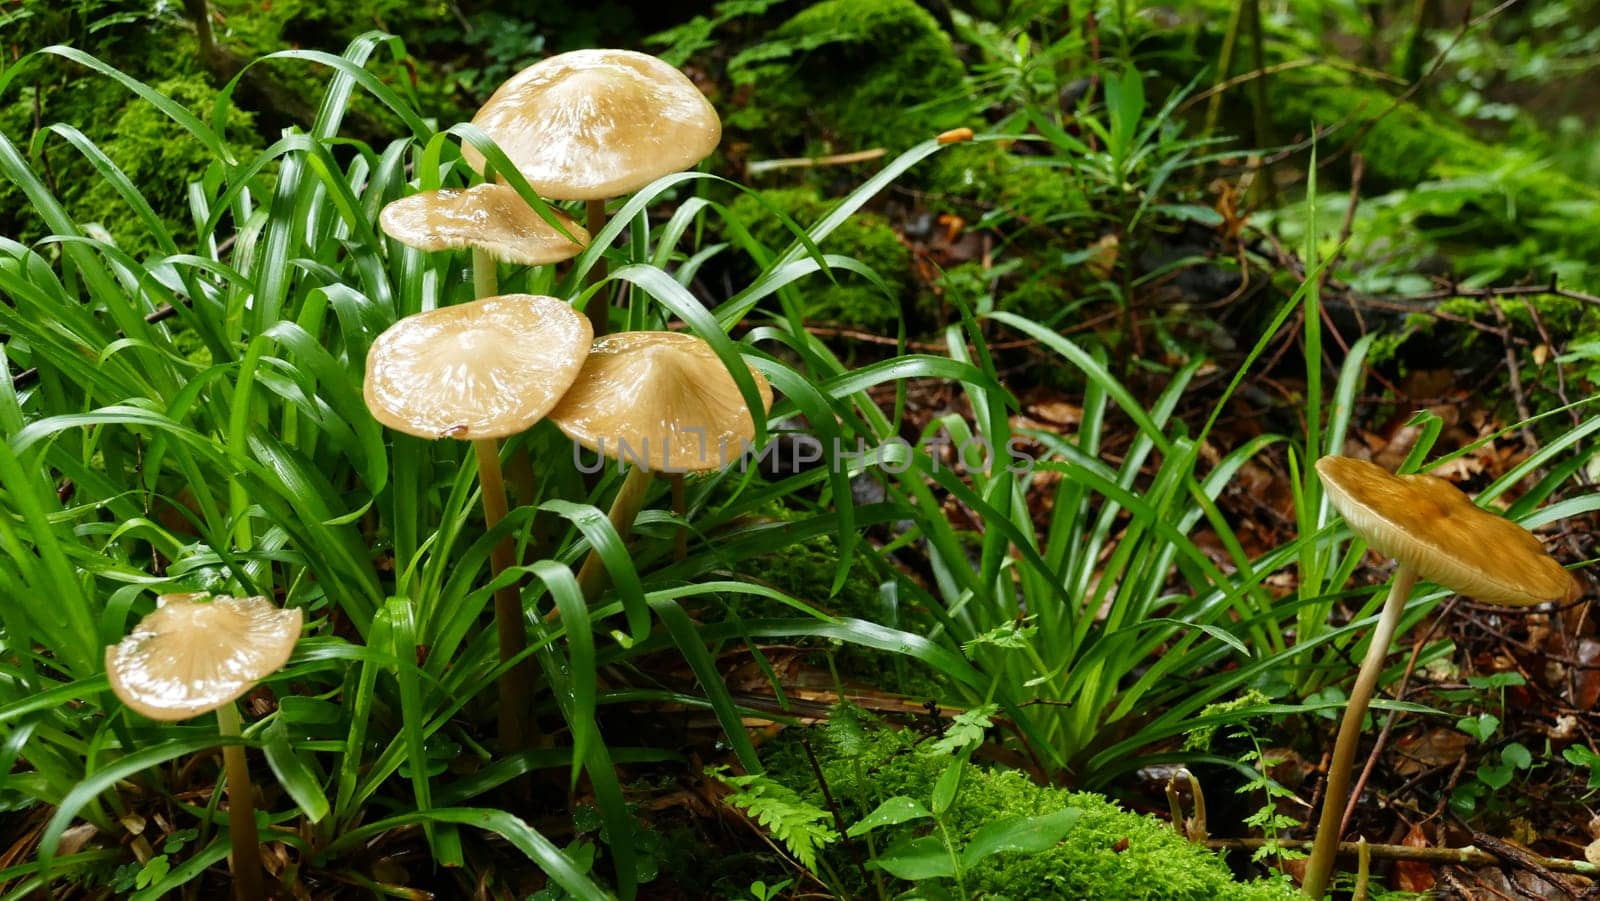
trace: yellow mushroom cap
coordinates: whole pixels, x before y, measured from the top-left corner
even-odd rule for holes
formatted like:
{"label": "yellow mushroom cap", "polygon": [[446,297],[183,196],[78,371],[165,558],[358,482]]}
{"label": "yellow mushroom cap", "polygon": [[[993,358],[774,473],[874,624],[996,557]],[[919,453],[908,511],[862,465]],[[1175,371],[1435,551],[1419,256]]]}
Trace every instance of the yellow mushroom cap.
{"label": "yellow mushroom cap", "polygon": [[[654,56],[631,51],[590,49],[558,54],[523,70],[502,85],[474,116],[472,123],[492,138],[540,196],[564,200],[597,200],[630,193],[664,175],[688,169],[710,154],[721,138],[721,123],[712,105],[683,73]],[[469,143],[462,147],[463,159],[477,172],[484,170],[484,157]]]}
{"label": "yellow mushroom cap", "polygon": [[572,383],[584,363],[593,332],[589,320],[560,299],[513,293],[423,312],[403,318],[377,337],[367,356],[364,395],[368,408],[383,425],[420,437],[474,439],[502,437],[524,431],[545,415]]}
{"label": "yellow mushroom cap", "polygon": [[1577,598],[1579,587],[1572,575],[1546,553],[1540,541],[1527,529],[1474,505],[1466,495],[1444,479],[1425,475],[1397,476],[1372,463],[1339,456],[1325,456],[1315,463],[1331,501],[1356,534],[1378,551],[1414,568],[1423,579],[1490,603],[1519,606]]}
{"label": "yellow mushroom cap", "polygon": [[[578,443],[609,457],[624,460],[656,472],[703,471],[722,467],[742,454],[755,434],[752,416],[730,372],[705,341],[688,333],[646,331],[610,334],[594,342],[581,373],[548,418]],[[763,403],[763,417],[773,401],[770,385],[760,373],[750,369]]]}
{"label": "yellow mushroom cap", "polygon": [[476,247],[505,262],[526,265],[542,265],[567,260],[581,253],[589,240],[588,232],[565,214],[551,210],[572,239],[545,220],[508,185],[482,184],[463,190],[448,189],[420,192],[385,205],[378,220],[384,233],[409,246],[428,251]]}
{"label": "yellow mushroom cap", "polygon": [[157,610],[145,617],[123,641],[106,649],[105,663],[111,690],[126,706],[154,720],[175,721],[203,714],[231,702],[286,663],[300,634],[302,611],[279,609],[264,597],[219,596],[207,602],[208,593],[160,595]]}

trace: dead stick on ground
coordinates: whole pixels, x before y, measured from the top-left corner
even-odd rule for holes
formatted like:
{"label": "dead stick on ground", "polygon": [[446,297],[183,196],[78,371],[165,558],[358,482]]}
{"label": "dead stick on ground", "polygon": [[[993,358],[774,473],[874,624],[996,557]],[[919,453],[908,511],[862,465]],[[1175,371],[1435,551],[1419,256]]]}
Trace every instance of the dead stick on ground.
{"label": "dead stick on ground", "polygon": [[[1580,875],[1591,878],[1600,877],[1600,867],[1584,861],[1561,858],[1551,858],[1530,854],[1516,862],[1472,846],[1461,848],[1442,848],[1368,843],[1368,848],[1372,857],[1378,859],[1414,861],[1479,867],[1506,864],[1534,865],[1547,871]],[[1212,850],[1244,850],[1253,851],[1267,845],[1268,839],[1208,839],[1204,844]],[[1276,847],[1301,850],[1311,848],[1312,841],[1280,839],[1274,843]],[[1354,857],[1359,851],[1359,842],[1340,842],[1337,853]]]}
{"label": "dead stick on ground", "polygon": [[1489,306],[1501,331],[1509,385],[1518,417],[1523,424],[1521,431],[1525,442],[1531,449],[1539,446],[1538,441],[1531,428],[1527,423],[1532,417],[1521,382],[1519,361],[1516,350],[1513,346],[1511,330],[1504,313],[1498,302],[1491,302]]}
{"label": "dead stick on ground", "polygon": [[1532,871],[1569,898],[1573,898],[1577,895],[1565,884],[1553,875],[1554,869],[1544,864],[1546,860],[1524,849],[1484,833],[1474,832],[1472,836],[1475,845],[1483,845],[1491,853],[1505,862]]}
{"label": "dead stick on ground", "polygon": [[816,157],[784,158],[754,161],[747,164],[746,174],[755,175],[770,171],[791,168],[808,168],[833,165],[843,165],[869,161],[886,156],[886,148],[874,148],[867,150]]}

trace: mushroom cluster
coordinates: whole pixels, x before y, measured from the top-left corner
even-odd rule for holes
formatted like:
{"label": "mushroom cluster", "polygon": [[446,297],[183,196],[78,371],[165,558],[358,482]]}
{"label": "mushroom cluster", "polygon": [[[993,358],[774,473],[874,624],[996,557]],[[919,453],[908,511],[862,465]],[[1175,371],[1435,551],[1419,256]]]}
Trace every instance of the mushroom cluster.
{"label": "mushroom cluster", "polygon": [[[497,439],[523,432],[562,402],[565,413],[555,420],[571,433],[605,424],[579,422],[599,408],[565,398],[576,378],[596,398],[602,367],[590,365],[624,346],[652,345],[652,340],[619,335],[620,341],[589,347],[609,326],[606,302],[589,303],[587,321],[564,300],[526,295],[499,295],[496,263],[543,265],[575,257],[605,225],[607,200],[639,189],[660,177],[691,167],[711,153],[720,139],[721,123],[712,105],[684,74],[656,57],[625,50],[582,50],[553,56],[518,73],[496,90],[471,121],[499,147],[536,194],[552,200],[586,202],[587,229],[555,209],[535,210],[501,178],[463,190],[426,191],[388,204],[379,217],[383,231],[404,244],[429,252],[471,248],[475,302],[409,316],[379,336],[368,355],[365,398],[376,419],[392,428],[430,439],[450,436],[474,442],[486,524],[492,530],[508,510]],[[523,745],[531,663],[505,671],[500,681],[500,739],[511,750]],[[496,591],[495,610],[502,664],[520,655],[526,646],[525,622],[517,589],[513,584]],[[650,382],[656,367],[663,371],[653,393],[625,398],[638,410],[676,391],[692,395],[716,379],[703,375],[666,385],[683,366],[655,366],[647,348],[625,356],[643,362],[640,377]],[[630,477],[613,505],[614,520],[625,535],[650,481]],[[734,383],[708,346],[690,336],[668,335],[678,357],[713,362],[727,386]],[[514,549],[509,538],[496,545],[491,556],[491,580],[512,565]],[[488,175],[484,154],[469,143],[462,146],[462,158],[478,175]],[[748,425],[751,419],[736,388],[731,397],[707,395],[713,406],[736,403]],[[661,444],[662,435],[617,434],[608,438]],[[584,568],[590,586],[598,585],[603,569],[592,559]],[[603,258],[588,272],[591,286],[605,277]],[[752,433],[718,425],[715,436]],[[768,404],[771,390],[756,376]],[[682,428],[710,427],[697,419]],[[673,496],[682,498],[681,475]]]}
{"label": "mushroom cluster", "polygon": [[1332,504],[1357,536],[1399,565],[1349,698],[1329,767],[1322,808],[1303,886],[1306,896],[1321,899],[1330,881],[1361,725],[1412,587],[1421,578],[1496,605],[1519,606],[1574,599],[1580,593],[1576,578],[1545,552],[1538,538],[1520,526],[1474,505],[1469,498],[1447,481],[1428,475],[1395,476],[1373,463],[1337,456],[1320,458],[1315,465]]}

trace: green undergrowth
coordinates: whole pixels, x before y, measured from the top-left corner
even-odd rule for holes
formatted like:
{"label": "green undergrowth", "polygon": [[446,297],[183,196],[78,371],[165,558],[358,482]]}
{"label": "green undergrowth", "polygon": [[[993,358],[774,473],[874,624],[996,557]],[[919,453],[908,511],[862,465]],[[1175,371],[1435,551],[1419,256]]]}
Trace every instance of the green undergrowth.
{"label": "green undergrowth", "polygon": [[[1101,795],[1039,786],[1019,771],[968,763],[961,777],[960,788],[945,818],[957,845],[969,840],[979,829],[1004,817],[1039,815],[1070,807],[1083,811],[1075,826],[1053,848],[1034,854],[1003,853],[986,859],[968,873],[966,883],[972,897],[1017,899],[1100,898],[1212,901],[1223,897],[1242,901],[1297,897],[1288,884],[1268,881],[1238,883],[1221,857],[1176,835],[1171,826],[1152,817],[1131,813]],[[845,823],[855,823],[889,797],[928,798],[951,758],[933,747],[935,741],[916,732],[878,728],[845,709],[824,729],[812,730],[810,745]],[[811,803],[826,805],[799,734],[790,733],[765,753],[769,776],[797,789]],[[827,853],[834,872],[856,876],[848,853],[835,843]],[[867,887],[854,885],[850,897],[868,897]],[[878,849],[896,833],[878,832]],[[910,831],[911,824],[895,828]]]}
{"label": "green undergrowth", "polygon": [[[877,273],[891,293],[887,293],[860,276],[842,271],[812,277],[799,296],[803,318],[810,323],[832,323],[893,334],[900,317],[914,313],[918,289],[912,276],[912,255],[885,217],[867,211],[848,218],[827,238],[826,251],[852,257]],[[776,210],[804,227],[821,220],[834,201],[807,187],[765,189],[754,194],[743,194],[731,204],[731,213],[749,226],[752,236],[768,248],[783,248],[794,237],[771,211]]]}
{"label": "green undergrowth", "polygon": [[[1329,139],[1340,144],[1364,130],[1355,148],[1365,157],[1364,196],[1372,197],[1379,190],[1404,190],[1408,224],[1433,243],[1453,250],[1465,271],[1559,266],[1563,260],[1588,261],[1600,255],[1600,189],[1568,178],[1530,149],[1485,143],[1464,132],[1461,126],[1381,91],[1349,84],[1308,83],[1287,79],[1274,84],[1270,108],[1281,127],[1304,130],[1311,121],[1322,127],[1347,125]],[[1581,285],[1596,285],[1586,266],[1568,266]],[[1396,203],[1380,197],[1375,201],[1383,207]]]}
{"label": "green undergrowth", "polygon": [[726,116],[727,126],[761,134],[774,146],[830,146],[840,149],[884,145],[893,153],[942,130],[944,124],[931,105],[947,99],[960,88],[964,69],[950,39],[932,15],[911,0],[828,0],[805,8],[764,38],[763,42],[733,57],[727,68],[734,84],[748,88],[754,101]]}

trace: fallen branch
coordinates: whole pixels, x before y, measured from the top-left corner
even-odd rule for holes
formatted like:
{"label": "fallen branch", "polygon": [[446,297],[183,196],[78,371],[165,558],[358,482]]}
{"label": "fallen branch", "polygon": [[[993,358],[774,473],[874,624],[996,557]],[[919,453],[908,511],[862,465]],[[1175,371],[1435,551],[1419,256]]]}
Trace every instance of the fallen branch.
{"label": "fallen branch", "polygon": [[[1368,843],[1366,847],[1373,858],[1459,865],[1473,867],[1512,865],[1536,866],[1552,872],[1574,874],[1592,878],[1600,877],[1600,867],[1582,860],[1543,857],[1529,853],[1512,862],[1473,846],[1458,848],[1438,848]],[[1208,839],[1204,845],[1214,850],[1256,850],[1269,844],[1268,839]],[[1281,839],[1271,843],[1275,847],[1290,849],[1309,849],[1313,843],[1309,840],[1295,840]],[[1360,853],[1360,842],[1341,842],[1338,846],[1338,854],[1354,856]]]}

